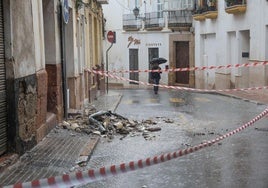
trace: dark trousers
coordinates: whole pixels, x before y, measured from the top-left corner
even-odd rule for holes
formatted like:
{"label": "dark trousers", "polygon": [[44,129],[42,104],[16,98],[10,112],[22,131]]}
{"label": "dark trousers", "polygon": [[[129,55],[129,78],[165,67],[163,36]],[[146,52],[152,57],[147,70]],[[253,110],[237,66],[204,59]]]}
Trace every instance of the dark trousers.
{"label": "dark trousers", "polygon": [[153,80],[155,85],[154,86],[154,92],[158,92],[158,88],[160,87],[158,87],[160,79],[158,78],[154,78]]}

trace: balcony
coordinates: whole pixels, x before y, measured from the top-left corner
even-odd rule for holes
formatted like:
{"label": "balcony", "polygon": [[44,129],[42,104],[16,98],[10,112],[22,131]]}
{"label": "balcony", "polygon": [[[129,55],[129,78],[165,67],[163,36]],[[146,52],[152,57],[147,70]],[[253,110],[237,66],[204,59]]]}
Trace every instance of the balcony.
{"label": "balcony", "polygon": [[109,4],[109,0],[97,0],[98,3],[103,4]]}
{"label": "balcony", "polygon": [[137,19],[133,14],[124,14],[123,17],[123,30],[128,31],[135,31],[142,30],[153,31],[168,30],[174,30],[172,31],[181,30],[189,30],[192,25],[192,17],[191,10],[166,10],[166,11],[146,13],[143,17],[137,15]]}
{"label": "balcony", "polygon": [[204,21],[206,19],[205,14],[202,13],[205,11],[205,10],[201,8],[193,11],[193,15],[192,16],[194,20],[199,21]]}
{"label": "balcony", "polygon": [[145,16],[145,20],[144,18],[145,22],[144,29],[149,30],[162,30],[163,26],[164,28],[164,23],[163,12],[152,12],[150,13],[146,13]]}
{"label": "balcony", "polygon": [[179,10],[175,11],[168,11],[168,28],[174,30],[189,30],[192,25],[192,17],[191,10]]}
{"label": "balcony", "polygon": [[140,19],[138,19],[132,14],[124,14],[123,17],[123,30],[128,31],[137,31],[141,29],[142,28],[142,24]]}
{"label": "balcony", "polygon": [[226,6],[225,11],[229,14],[240,14],[245,13],[247,7],[246,0],[225,0],[226,4]]}
{"label": "balcony", "polygon": [[217,0],[209,0],[211,1],[206,1],[206,3],[198,4],[197,8],[193,13],[193,19],[197,21],[204,21],[206,19],[216,19],[218,15],[217,4]]}

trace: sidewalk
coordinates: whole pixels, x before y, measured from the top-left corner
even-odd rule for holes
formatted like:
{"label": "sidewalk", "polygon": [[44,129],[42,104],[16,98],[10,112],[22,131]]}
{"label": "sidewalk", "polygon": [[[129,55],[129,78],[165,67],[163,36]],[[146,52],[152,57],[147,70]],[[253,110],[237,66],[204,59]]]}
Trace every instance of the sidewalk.
{"label": "sidewalk", "polygon": [[[15,164],[5,169],[0,175],[0,187],[4,185],[11,185],[20,182],[25,182],[65,174],[79,169],[79,165],[76,163],[88,159],[89,159],[95,147],[99,140],[99,136],[88,135],[65,129],[58,128],[56,127],[34,148],[19,158]],[[258,104],[268,104],[268,90],[254,90],[252,91],[221,92],[218,94],[233,97]],[[122,97],[118,90],[109,90],[107,94],[101,96],[91,104],[98,110],[113,111],[116,109]],[[1,160],[0,162],[0,168],[1,166]]]}
{"label": "sidewalk", "polygon": [[251,102],[258,104],[268,104],[268,90],[266,89],[262,89],[264,90],[257,90],[239,91],[221,92],[218,93],[220,94],[236,98]]}
{"label": "sidewalk", "polygon": [[[5,169],[0,172],[0,186],[12,185],[19,182],[26,182],[44,178],[66,174],[79,169],[81,167],[77,164],[83,165],[83,162],[89,159],[93,151],[99,140],[99,136],[89,135],[69,130],[56,127],[39,143],[31,150],[26,153],[18,159],[18,156],[14,154],[13,158],[9,156],[6,161],[0,161],[0,167],[5,165],[5,163],[10,163],[18,160],[15,164]],[[98,110],[114,111],[121,99],[120,93],[118,92],[109,91],[109,93],[99,97],[98,99],[91,104]]]}

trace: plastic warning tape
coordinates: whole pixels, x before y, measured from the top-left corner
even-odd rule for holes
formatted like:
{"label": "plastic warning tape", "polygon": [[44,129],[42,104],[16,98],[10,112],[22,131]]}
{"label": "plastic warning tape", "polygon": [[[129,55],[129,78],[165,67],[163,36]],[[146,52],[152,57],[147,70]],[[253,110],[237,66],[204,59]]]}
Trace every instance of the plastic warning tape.
{"label": "plastic warning tape", "polygon": [[127,82],[131,82],[147,86],[158,86],[162,88],[179,90],[195,92],[212,93],[219,92],[223,92],[242,91],[246,91],[257,90],[268,89],[268,86],[257,87],[245,88],[226,89],[220,89],[216,90],[212,89],[211,90],[207,89],[200,89],[184,87],[176,86],[172,86],[164,85],[158,84],[160,85],[153,84],[146,82],[138,81],[129,79],[119,76],[112,74],[99,71],[92,70],[90,69],[86,69],[86,70],[95,74],[97,74],[114,79],[123,81]]}
{"label": "plastic warning tape", "polygon": [[109,176],[115,176],[124,173],[129,172],[148,167],[178,158],[185,155],[195,152],[202,149],[213,145],[251,126],[256,122],[261,119],[268,114],[268,107],[265,110],[253,119],[242,126],[228,133],[218,137],[210,141],[205,142],[198,145],[177,151],[164,154],[157,156],[151,158],[141,159],[137,161],[131,161],[128,163],[122,163],[118,165],[112,165],[108,167],[102,167],[98,169],[89,169],[91,170],[81,172],[81,171],[75,173],[62,175],[63,176],[52,177],[44,179],[32,181],[33,182],[19,183],[14,185],[8,186],[3,186],[9,188],[27,188],[38,187],[42,188],[49,187],[70,187],[94,182],[98,180],[106,178]]}
{"label": "plastic warning tape", "polygon": [[[237,68],[246,67],[263,66],[268,65],[268,61],[263,61],[265,62],[256,62],[240,64],[231,65],[231,64],[226,65],[214,66],[206,66],[198,67],[182,68],[178,68],[164,69],[160,71],[164,72],[173,72],[196,71],[200,71],[216,69],[224,69]],[[111,70],[113,71],[108,71],[108,73],[130,73],[153,72],[159,72],[159,70]],[[103,72],[107,73],[107,71],[97,71],[99,72]]]}

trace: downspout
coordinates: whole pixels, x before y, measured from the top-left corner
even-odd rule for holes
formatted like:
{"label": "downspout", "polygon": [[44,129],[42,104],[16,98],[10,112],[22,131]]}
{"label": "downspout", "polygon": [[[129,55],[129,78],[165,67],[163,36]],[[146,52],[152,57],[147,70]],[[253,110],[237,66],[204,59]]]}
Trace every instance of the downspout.
{"label": "downspout", "polygon": [[65,42],[65,24],[62,17],[63,13],[62,6],[62,2],[63,1],[59,0],[60,12],[60,31],[60,38],[61,58],[62,75],[62,79],[63,103],[64,113],[64,117],[66,120],[68,115],[67,98],[67,90],[66,73],[66,59]]}

